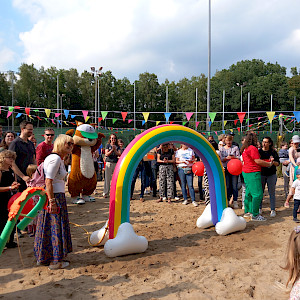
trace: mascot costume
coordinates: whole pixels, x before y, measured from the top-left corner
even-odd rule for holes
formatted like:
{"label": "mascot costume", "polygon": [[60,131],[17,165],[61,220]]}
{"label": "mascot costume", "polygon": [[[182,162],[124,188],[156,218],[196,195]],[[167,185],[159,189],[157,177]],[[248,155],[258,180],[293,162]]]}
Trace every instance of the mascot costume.
{"label": "mascot costume", "polygon": [[[91,196],[95,189],[97,184],[97,178],[94,166],[94,163],[92,155],[100,146],[102,142],[102,140],[105,136],[101,133],[97,134],[94,127],[88,124],[84,124],[79,122],[78,121],[76,130],[74,135],[74,129],[68,130],[65,134],[72,136],[74,141],[74,146],[72,152],[72,156],[71,171],[69,175],[68,182],[68,190],[72,198],[72,202],[75,204],[83,204],[88,201],[94,202],[95,198]],[[82,199],[80,196],[81,193]]]}

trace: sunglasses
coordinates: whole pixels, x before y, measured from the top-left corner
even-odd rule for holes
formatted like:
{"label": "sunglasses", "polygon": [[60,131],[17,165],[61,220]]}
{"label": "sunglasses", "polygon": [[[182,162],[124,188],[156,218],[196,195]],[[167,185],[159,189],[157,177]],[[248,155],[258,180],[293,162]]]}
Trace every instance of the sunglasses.
{"label": "sunglasses", "polygon": [[44,134],[47,136],[54,136],[54,134]]}
{"label": "sunglasses", "polygon": [[67,142],[67,145],[71,147],[72,146],[74,146],[74,143],[72,142]]}

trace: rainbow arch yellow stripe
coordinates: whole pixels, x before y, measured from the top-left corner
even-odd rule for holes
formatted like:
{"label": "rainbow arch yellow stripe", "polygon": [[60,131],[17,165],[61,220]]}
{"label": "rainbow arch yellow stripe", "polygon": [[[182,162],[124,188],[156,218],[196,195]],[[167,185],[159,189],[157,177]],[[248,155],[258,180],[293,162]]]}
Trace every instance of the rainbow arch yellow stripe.
{"label": "rainbow arch yellow stripe", "polygon": [[210,196],[212,215],[212,220],[214,224],[220,221],[224,209],[228,206],[227,199],[225,177],[222,165],[219,157],[210,143],[198,132],[187,127],[179,125],[161,125],[147,130],[136,137],[125,149],[116,166],[112,179],[110,196],[109,219],[109,238],[114,238],[120,225],[125,222],[129,222],[130,206],[130,190],[133,174],[139,163],[147,152],[159,144],[166,142],[170,142],[183,143],[191,147],[202,160],[205,166],[207,173],[209,182]]}

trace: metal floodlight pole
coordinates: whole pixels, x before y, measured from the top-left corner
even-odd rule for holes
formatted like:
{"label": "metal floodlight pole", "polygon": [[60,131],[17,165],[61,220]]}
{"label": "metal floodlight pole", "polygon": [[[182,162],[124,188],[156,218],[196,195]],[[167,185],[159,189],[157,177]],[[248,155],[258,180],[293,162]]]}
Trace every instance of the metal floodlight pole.
{"label": "metal floodlight pole", "polygon": [[[133,111],[134,117],[134,130],[136,127],[136,115],[135,117],[136,113],[135,110],[136,112],[136,96],[135,85],[135,81],[134,84],[134,100],[133,98],[134,102],[133,105],[134,103],[134,113]],[[135,130],[134,131],[135,133]]]}
{"label": "metal floodlight pole", "polygon": [[[273,110],[273,94],[271,94],[271,113]],[[272,119],[270,122],[270,132],[272,132]]]}
{"label": "metal floodlight pole", "polygon": [[[57,112],[59,112],[59,75],[57,75]],[[59,123],[57,120],[57,130],[59,127]]]}
{"label": "metal floodlight pole", "polygon": [[195,111],[195,130],[197,130],[197,119],[198,105],[198,88],[196,88],[196,93],[195,98],[196,96]]}
{"label": "metal floodlight pole", "polygon": [[250,126],[249,128],[250,116],[250,92],[248,92],[248,132],[249,130]]}
{"label": "metal floodlight pole", "polygon": [[222,130],[224,130],[224,117],[225,111],[224,113],[225,109],[225,90],[223,90],[222,106],[222,112],[223,110],[222,117]]}
{"label": "metal floodlight pole", "polygon": [[209,6],[208,31],[208,69],[207,88],[207,111],[206,126],[206,130],[209,131],[210,131],[209,121],[210,103],[210,86],[211,68],[211,0],[209,0]]}

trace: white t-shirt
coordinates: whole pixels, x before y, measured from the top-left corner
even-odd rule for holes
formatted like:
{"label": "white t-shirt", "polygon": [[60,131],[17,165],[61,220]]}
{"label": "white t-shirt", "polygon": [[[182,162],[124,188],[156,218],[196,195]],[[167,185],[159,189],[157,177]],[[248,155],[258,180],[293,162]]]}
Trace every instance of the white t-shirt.
{"label": "white t-shirt", "polygon": [[293,300],[299,300],[300,298],[300,279],[298,279],[293,286],[293,287],[290,293],[290,298],[288,299]]}
{"label": "white t-shirt", "polygon": [[[181,149],[177,150],[175,156],[177,158],[179,158],[179,161],[184,163],[179,163],[177,166],[181,168],[190,167],[193,165],[193,162],[191,162],[192,159],[194,155],[195,155],[193,150],[190,148],[189,148],[185,150]],[[188,162],[187,164],[183,162]]]}
{"label": "white t-shirt", "polygon": [[295,190],[294,199],[299,200],[300,200],[300,180],[297,179],[293,182],[292,187],[296,189]]}
{"label": "white t-shirt", "polygon": [[51,155],[47,156],[44,162],[44,168],[45,178],[52,179],[53,191],[55,193],[65,193],[65,182],[64,180],[67,174],[63,160],[61,159],[59,155],[55,154],[49,154]]}

